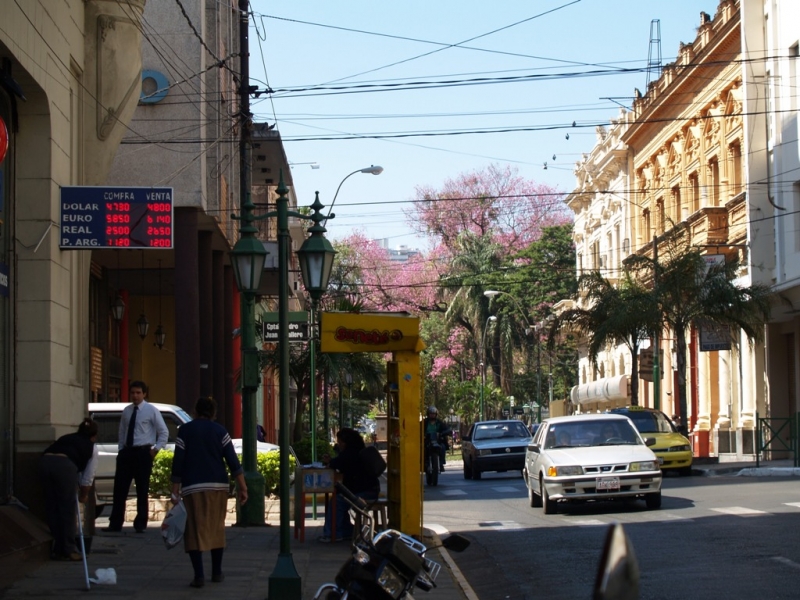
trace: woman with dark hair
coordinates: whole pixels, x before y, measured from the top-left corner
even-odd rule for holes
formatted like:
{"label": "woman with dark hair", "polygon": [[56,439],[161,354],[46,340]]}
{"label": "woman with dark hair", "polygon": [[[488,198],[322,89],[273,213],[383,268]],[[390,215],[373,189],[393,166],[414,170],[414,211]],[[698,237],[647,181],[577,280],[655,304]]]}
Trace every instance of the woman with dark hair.
{"label": "woman with dark hair", "polygon": [[198,399],[195,408],[196,419],[180,426],[176,440],[172,471],[172,503],[177,504],[182,497],[188,515],[184,533],[184,547],[190,558],[195,573],[190,586],[201,588],[205,583],[202,553],[207,550],[211,552],[212,566],[212,582],[219,583],[225,579],[221,567],[225,544],[225,520],[229,487],[229,477],[225,467],[226,462],[237,484],[239,502],[243,505],[247,500],[247,489],[242,468],[233,446],[230,436],[223,426],[214,421],[216,414],[216,402],[210,397]]}
{"label": "woman with dark hair", "polygon": [[97,449],[95,444],[99,427],[93,420],[86,418],[79,426],[77,432],[64,435],[59,438],[45,450],[39,464],[39,471],[41,483],[44,490],[48,525],[53,538],[52,559],[78,561],[83,559],[76,545],[77,522],[76,493],[80,502],[86,502],[94,479],[97,463]]}
{"label": "woman with dark hair", "polygon": [[[380,492],[380,479],[366,468],[360,453],[366,446],[359,432],[350,428],[343,428],[337,434],[338,455],[333,459],[327,454],[322,457],[322,462],[342,474],[342,484],[357,496],[369,501],[377,500]],[[350,519],[348,502],[342,497],[336,494],[336,539],[332,540],[332,510],[329,502],[326,507],[323,534],[317,541],[325,543],[350,539],[353,534],[353,524]]]}

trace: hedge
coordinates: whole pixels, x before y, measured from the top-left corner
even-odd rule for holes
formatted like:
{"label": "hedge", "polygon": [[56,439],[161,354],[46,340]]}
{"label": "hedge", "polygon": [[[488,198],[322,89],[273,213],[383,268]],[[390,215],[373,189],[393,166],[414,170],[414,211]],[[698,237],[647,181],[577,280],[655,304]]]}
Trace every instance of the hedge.
{"label": "hedge", "polygon": [[[156,455],[150,480],[150,496],[170,496],[172,486],[171,479],[172,465],[174,452],[163,450]],[[279,464],[281,454],[277,451],[257,453],[257,470],[264,477],[266,494],[268,495],[276,493],[280,479]],[[294,471],[295,463],[295,456],[289,455],[290,466]],[[243,457],[239,456],[240,462]]]}

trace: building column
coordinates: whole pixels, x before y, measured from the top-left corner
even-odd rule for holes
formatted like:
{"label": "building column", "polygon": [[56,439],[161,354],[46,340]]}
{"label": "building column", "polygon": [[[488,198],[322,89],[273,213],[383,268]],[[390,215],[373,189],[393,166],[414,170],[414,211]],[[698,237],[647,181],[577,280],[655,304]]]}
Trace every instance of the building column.
{"label": "building column", "polygon": [[751,346],[744,333],[740,331],[740,339],[739,344],[741,356],[742,370],[742,378],[740,396],[740,414],[739,427],[746,429],[755,429],[756,395],[754,370],[755,364],[755,355]]}
{"label": "building column", "polygon": [[200,394],[200,325],[199,310],[197,213],[195,209],[175,209],[175,294],[176,354],[175,358],[176,370],[176,403],[185,410],[191,412]]}
{"label": "building column", "polygon": [[708,352],[699,352],[697,367],[699,384],[698,387],[699,393],[697,419],[692,435],[693,447],[693,454],[697,457],[709,457],[710,410],[710,390]]}
{"label": "building column", "polygon": [[212,319],[210,323],[213,350],[212,357],[213,368],[211,372],[211,380],[212,394],[217,403],[217,409],[218,419],[230,433],[230,424],[227,420],[227,413],[225,353],[226,330],[230,339],[232,329],[226,329],[226,319],[221,316],[226,315],[224,301],[224,252],[214,251],[212,258],[212,286],[211,290],[212,308]]}
{"label": "building column", "polygon": [[732,421],[731,417],[732,401],[732,383],[731,378],[732,372],[730,363],[732,354],[731,351],[718,351],[718,357],[719,365],[718,369],[719,376],[718,380],[719,390],[719,413],[716,425],[716,428],[721,428],[730,429]]}
{"label": "building column", "polygon": [[199,321],[201,325],[199,329],[200,349],[200,396],[211,396],[213,392],[212,375],[214,367],[213,354],[213,328],[212,324],[214,320],[213,312],[212,285],[212,257],[213,253],[212,242],[212,235],[210,231],[199,231],[198,236],[198,283]]}

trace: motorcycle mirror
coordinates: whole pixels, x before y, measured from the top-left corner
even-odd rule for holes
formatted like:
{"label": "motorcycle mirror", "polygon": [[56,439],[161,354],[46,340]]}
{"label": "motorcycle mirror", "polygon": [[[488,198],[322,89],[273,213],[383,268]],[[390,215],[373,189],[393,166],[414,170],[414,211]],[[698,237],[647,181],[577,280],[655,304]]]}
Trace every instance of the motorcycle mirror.
{"label": "motorcycle mirror", "polygon": [[442,541],[442,546],[448,550],[456,552],[462,552],[470,545],[470,541],[466,538],[458,534],[451,534]]}
{"label": "motorcycle mirror", "polygon": [[633,547],[622,526],[618,523],[610,526],[606,535],[593,593],[593,600],[638,600],[640,575],[638,564]]}

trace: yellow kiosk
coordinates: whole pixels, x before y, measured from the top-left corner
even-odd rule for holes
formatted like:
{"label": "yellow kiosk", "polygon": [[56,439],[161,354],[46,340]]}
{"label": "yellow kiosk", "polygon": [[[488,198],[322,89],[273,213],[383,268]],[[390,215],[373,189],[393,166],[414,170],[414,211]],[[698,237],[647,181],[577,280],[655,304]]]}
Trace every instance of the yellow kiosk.
{"label": "yellow kiosk", "polygon": [[420,412],[422,388],[419,353],[426,347],[419,336],[419,318],[403,313],[353,313],[321,312],[320,349],[324,353],[392,352],[392,360],[387,363],[387,493],[389,525],[411,536],[421,536],[422,514],[421,443]]}

